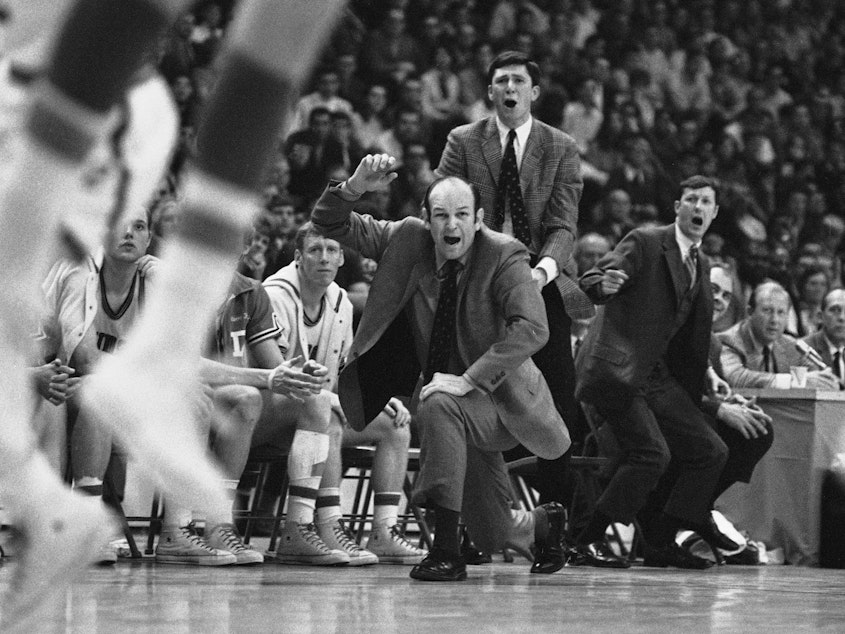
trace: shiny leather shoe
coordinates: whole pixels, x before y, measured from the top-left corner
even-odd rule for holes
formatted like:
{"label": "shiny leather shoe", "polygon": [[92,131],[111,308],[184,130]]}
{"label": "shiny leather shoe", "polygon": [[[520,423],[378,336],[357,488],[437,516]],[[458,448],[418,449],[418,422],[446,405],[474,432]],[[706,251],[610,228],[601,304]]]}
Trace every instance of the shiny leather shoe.
{"label": "shiny leather shoe", "polygon": [[712,561],[696,556],[672,542],[671,544],[657,548],[647,547],[645,555],[643,565],[647,567],[657,567],[664,568],[670,566],[685,569],[696,569],[701,570],[709,568],[713,565]]}
{"label": "shiny leather shoe", "polygon": [[546,515],[548,525],[545,539],[535,539],[534,561],[530,569],[530,573],[551,574],[563,568],[566,562],[566,558],[562,544],[565,516],[564,506],[556,502],[541,505]]}
{"label": "shiny leather shoe", "polygon": [[466,565],[463,559],[459,556],[450,555],[441,549],[433,548],[423,560],[411,569],[410,578],[423,581],[461,581],[467,579]]}
{"label": "shiny leather shoe", "polygon": [[721,531],[716,524],[711,514],[708,513],[706,520],[701,524],[690,525],[685,526],[696,533],[712,547],[718,548],[727,551],[736,551],[740,549],[741,545],[736,543]]}
{"label": "shiny leather shoe", "polygon": [[482,565],[492,563],[492,557],[489,553],[485,553],[476,548],[470,537],[466,527],[464,525],[461,529],[461,534],[462,538],[460,552],[462,558],[467,565]]}
{"label": "shiny leather shoe", "polygon": [[575,546],[569,551],[568,558],[570,565],[577,566],[589,566],[605,568],[614,568],[621,569],[630,567],[630,563],[627,559],[617,556],[607,544],[603,541],[597,541],[584,545],[580,544]]}

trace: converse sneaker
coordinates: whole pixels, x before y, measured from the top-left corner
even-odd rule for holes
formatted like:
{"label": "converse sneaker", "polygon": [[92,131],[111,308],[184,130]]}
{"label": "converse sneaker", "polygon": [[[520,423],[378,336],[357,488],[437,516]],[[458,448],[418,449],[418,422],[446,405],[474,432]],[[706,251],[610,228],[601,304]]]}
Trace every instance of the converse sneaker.
{"label": "converse sneaker", "polygon": [[313,523],[307,524],[299,524],[289,520],[281,534],[275,556],[275,562],[283,564],[329,566],[348,564],[350,560],[349,555],[342,551],[330,549],[319,536]]}
{"label": "converse sneaker", "polygon": [[264,556],[255,550],[249,545],[245,544],[233,524],[218,524],[209,533],[206,541],[209,547],[220,550],[227,551],[235,555],[237,559],[236,565],[241,565],[260,564],[264,562]]}
{"label": "converse sneaker", "polygon": [[359,566],[376,564],[380,561],[377,556],[371,552],[360,547],[346,528],[341,518],[336,521],[328,524],[321,524],[317,526],[318,534],[328,548],[345,552],[349,557],[349,566]]}
{"label": "converse sneaker", "polygon": [[155,554],[156,563],[197,565],[204,566],[213,566],[228,565],[237,563],[236,555],[226,551],[210,547],[195,531],[195,526],[193,522],[186,526],[164,530],[159,539]]}
{"label": "converse sneaker", "polygon": [[397,524],[390,527],[384,526],[375,527],[371,533],[367,542],[367,549],[376,555],[380,563],[408,565],[414,565],[420,563],[427,554],[425,550],[418,548],[407,540]]}

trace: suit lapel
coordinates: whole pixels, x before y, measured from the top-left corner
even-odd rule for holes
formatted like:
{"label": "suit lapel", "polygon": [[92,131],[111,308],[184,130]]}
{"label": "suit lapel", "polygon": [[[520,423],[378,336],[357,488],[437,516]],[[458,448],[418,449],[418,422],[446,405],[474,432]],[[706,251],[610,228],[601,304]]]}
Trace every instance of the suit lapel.
{"label": "suit lapel", "polygon": [[676,304],[679,304],[686,290],[686,278],[683,272],[683,264],[678,245],[674,235],[674,224],[668,226],[664,232],[662,244],[667,264],[672,280],[675,293]]}
{"label": "suit lapel", "polygon": [[498,183],[501,169],[502,157],[502,150],[497,128],[495,116],[488,118],[484,133],[482,143],[482,153],[494,183]]}

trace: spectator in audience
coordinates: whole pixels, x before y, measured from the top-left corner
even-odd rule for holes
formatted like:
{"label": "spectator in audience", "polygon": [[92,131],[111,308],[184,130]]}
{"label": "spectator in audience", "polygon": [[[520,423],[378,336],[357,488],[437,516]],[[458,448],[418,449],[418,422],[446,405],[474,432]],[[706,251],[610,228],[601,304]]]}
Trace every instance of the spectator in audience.
{"label": "spectator in audience", "polygon": [[665,208],[665,183],[653,157],[648,139],[642,135],[634,135],[627,138],[624,143],[624,157],[622,165],[611,171],[604,191],[621,189],[628,193],[631,200],[633,217],[639,220],[650,219],[668,220],[666,211],[658,211]]}
{"label": "spectator in audience", "polygon": [[426,190],[435,179],[425,147],[422,143],[411,143],[404,147],[402,165],[396,170],[397,178],[390,185],[390,200],[389,207],[391,215],[391,219],[396,220],[409,216],[419,216],[420,205]]}
{"label": "spectator in audience", "polygon": [[379,137],[389,129],[387,88],[381,84],[372,84],[367,91],[365,100],[359,112],[361,119],[358,131],[358,139],[362,147],[367,150],[377,145]]}
{"label": "spectator in audience", "polygon": [[329,114],[336,112],[344,112],[351,116],[353,112],[352,104],[347,100],[338,96],[340,81],[337,71],[332,68],[322,68],[317,75],[317,90],[301,97],[295,107],[294,117],[291,126],[291,132],[309,128],[313,130],[311,115],[316,107],[325,108]]}
{"label": "spectator in audience", "polygon": [[342,168],[348,173],[360,160],[364,154],[364,150],[354,135],[352,119],[348,113],[340,111],[331,113],[330,118],[330,135],[325,147],[323,158],[327,176],[333,169]]}
{"label": "spectator in audience", "polygon": [[[339,83],[337,96],[345,100],[351,104],[355,112],[352,114],[359,113],[364,102],[367,90],[367,86],[358,74],[358,64],[356,55],[352,53],[345,53],[338,56],[336,65]],[[357,129],[360,125],[360,120],[356,124]]]}
{"label": "spectator in audience", "polygon": [[413,36],[406,31],[405,11],[397,7],[386,12],[382,26],[369,34],[362,49],[361,66],[366,69],[370,82],[388,83],[398,78],[403,78],[410,72],[420,72],[423,64],[418,46]]}
{"label": "spectator in audience", "polygon": [[600,211],[600,216],[591,229],[607,238],[613,246],[617,243],[632,229],[636,226],[632,216],[632,210],[631,197],[624,189],[615,189],[608,192],[597,209]]}
{"label": "spectator in audience", "polygon": [[[560,528],[562,505],[543,505],[531,513],[511,511],[502,451],[522,442],[545,458],[555,458],[569,447],[569,437],[544,381],[528,357],[542,345],[547,331],[538,285],[533,282],[524,246],[484,229],[478,192],[461,177],[447,177],[432,183],[425,200],[425,220],[410,218],[394,223],[381,223],[351,211],[359,195],[392,180],[393,159],[384,155],[366,156],[349,180],[324,192],[311,217],[327,236],[359,249],[363,255],[380,263],[348,362],[340,377],[339,397],[350,424],[360,426],[392,396],[412,392],[425,361],[424,384],[417,413],[422,448],[421,469],[413,500],[435,509],[435,541],[433,551],[411,571],[411,578],[432,581],[456,581],[466,578],[465,564],[459,553],[458,523],[461,516],[481,551],[494,552],[509,539],[524,546],[533,537],[537,549],[533,572],[553,573],[563,565]],[[524,388],[528,379],[539,391],[530,395]],[[441,263],[447,279],[438,282],[437,275]],[[456,264],[462,264],[462,281],[458,285]]]}
{"label": "spectator in audience", "polygon": [[576,244],[575,257],[579,276],[584,274],[590,269],[606,254],[612,249],[611,243],[605,236],[592,232],[581,235]]}
{"label": "spectator in audience", "polygon": [[593,79],[585,79],[579,87],[576,100],[567,104],[563,113],[563,123],[562,130],[574,138],[582,156],[586,154],[590,146],[596,138],[601,128],[604,118],[602,111],[603,105],[598,85]]}
{"label": "spectator in audience", "polygon": [[179,202],[173,195],[165,195],[157,200],[152,207],[151,218],[151,241],[147,253],[154,256],[159,256],[164,242],[172,235],[176,228],[178,222],[179,212]]}
{"label": "spectator in audience", "polygon": [[805,268],[800,274],[797,283],[798,296],[795,308],[797,316],[798,324],[796,331],[799,337],[807,336],[818,331],[822,323],[823,302],[830,289],[830,282],[828,271],[823,267],[816,265]]}
{"label": "spectator in audience", "polygon": [[[374,563],[417,564],[426,553],[406,541],[396,523],[402,485],[407,468],[407,454],[410,441],[410,414],[400,399],[391,398],[383,411],[360,432],[349,425],[337,395],[337,379],[352,343],[352,306],[344,291],[333,281],[344,258],[339,242],[323,237],[309,222],[296,232],[296,260],[263,282],[283,331],[278,345],[286,359],[299,358],[312,359],[329,369],[324,388],[331,402],[330,441],[327,463],[316,499],[318,534],[329,547],[349,554],[350,565]],[[341,446],[376,445],[372,478],[374,491],[374,519],[366,550],[361,549],[345,528],[341,519],[339,490],[342,475]]]}
{"label": "spectator in audience", "polygon": [[825,295],[822,305],[821,329],[804,337],[804,341],[817,352],[824,363],[829,366],[839,382],[839,390],[844,386],[845,379],[845,292],[841,289],[835,289],[830,291]]}
{"label": "spectator in audience", "polygon": [[[425,143],[422,128],[422,115],[414,109],[405,108],[397,112],[393,126],[380,136],[375,144],[378,149],[397,158],[403,156],[403,149],[411,143]],[[397,167],[401,167],[401,161],[399,161]]]}
{"label": "spectator in audience", "polygon": [[433,49],[433,67],[421,75],[420,81],[422,86],[422,110],[424,115],[432,120],[448,120],[453,119],[458,115],[460,107],[460,81],[453,69],[453,60],[449,49],[444,43]]}
{"label": "spectator in audience", "polygon": [[578,383],[577,396],[595,408],[612,430],[622,449],[621,461],[584,529],[578,534],[572,556],[575,563],[604,567],[625,568],[630,563],[614,554],[604,541],[605,532],[611,522],[629,523],[644,504],[672,458],[680,470],[667,501],[655,521],[645,549],[645,566],[705,569],[708,563],[679,548],[674,541],[678,529],[688,528],[716,547],[735,550],[738,546],[718,529],[710,514],[710,503],[726,460],[727,449],[698,407],[706,373],[712,314],[712,302],[708,262],[698,254],[699,243],[718,211],[716,184],[701,176],[681,182],[675,207],[676,222],[665,227],[634,230],[580,279],[580,284],[595,302],[602,304],[577,357]]}
{"label": "spectator in audience", "polygon": [[725,378],[732,387],[771,387],[787,389],[792,385],[790,370],[791,366],[808,367],[806,386],[818,389],[837,389],[838,381],[826,365],[814,361],[813,355],[806,352],[807,347],[796,343],[796,339],[785,333],[790,301],[789,295],[783,287],[773,282],[765,282],[754,289],[749,300],[749,316],[718,336],[722,345],[721,360]]}
{"label": "spectator in audience", "polygon": [[275,218],[263,214],[257,217],[246,237],[246,247],[240,257],[236,268],[237,272],[248,278],[259,281],[263,280],[267,261],[267,252],[274,235],[277,231]]}

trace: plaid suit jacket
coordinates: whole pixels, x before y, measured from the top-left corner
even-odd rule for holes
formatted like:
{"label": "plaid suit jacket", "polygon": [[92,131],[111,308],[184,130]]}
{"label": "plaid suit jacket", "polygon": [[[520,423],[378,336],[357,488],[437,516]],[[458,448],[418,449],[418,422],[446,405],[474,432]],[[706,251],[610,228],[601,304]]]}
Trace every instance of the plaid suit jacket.
{"label": "plaid suit jacket", "polygon": [[[556,261],[560,274],[555,281],[569,316],[574,319],[590,317],[594,312],[593,305],[576,283],[577,268],[573,257],[578,213],[578,205],[583,187],[580,171],[580,161],[575,140],[559,130],[534,119],[524,152],[520,169],[520,181],[532,242],[528,249],[539,259],[548,255]],[[439,176],[458,175],[467,179],[479,188],[486,226],[496,229],[494,222],[497,188],[503,155],[495,118],[490,117],[481,121],[455,128],[450,133],[438,167],[434,172]]]}

